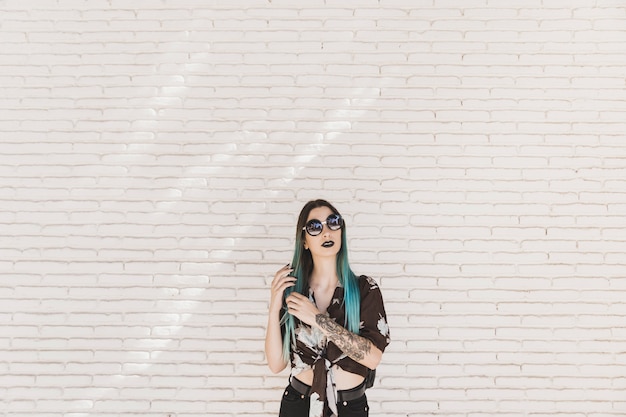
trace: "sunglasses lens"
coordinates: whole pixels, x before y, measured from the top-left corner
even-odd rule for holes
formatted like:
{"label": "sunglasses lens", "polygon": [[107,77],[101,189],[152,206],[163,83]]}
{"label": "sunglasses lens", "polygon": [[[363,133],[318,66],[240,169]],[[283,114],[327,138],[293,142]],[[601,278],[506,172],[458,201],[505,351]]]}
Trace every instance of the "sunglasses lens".
{"label": "sunglasses lens", "polygon": [[327,225],[331,230],[335,231],[341,228],[341,218],[339,215],[333,214],[328,217],[326,223],[327,221]]}
{"label": "sunglasses lens", "polygon": [[322,231],[323,227],[322,223],[318,220],[310,220],[306,225],[306,231],[309,235],[314,236],[319,235]]}

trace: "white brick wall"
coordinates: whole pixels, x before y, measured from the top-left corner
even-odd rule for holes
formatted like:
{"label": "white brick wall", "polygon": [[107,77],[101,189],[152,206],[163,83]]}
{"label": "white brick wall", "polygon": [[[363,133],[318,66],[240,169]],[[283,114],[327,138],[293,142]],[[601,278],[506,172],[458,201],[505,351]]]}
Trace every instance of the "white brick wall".
{"label": "white brick wall", "polygon": [[0,0],[0,417],[71,417],[136,416],[148,417],[275,416],[287,374],[272,376],[264,364],[263,341],[269,281],[274,271],[290,259],[296,213],[309,198],[330,198],[348,218],[352,262],[357,272],[373,275],[382,285],[394,337],[369,396],[374,416],[510,417],[519,416],[615,417],[626,414],[626,179],[626,7],[622,0],[324,0],[135,1],[107,0]]}

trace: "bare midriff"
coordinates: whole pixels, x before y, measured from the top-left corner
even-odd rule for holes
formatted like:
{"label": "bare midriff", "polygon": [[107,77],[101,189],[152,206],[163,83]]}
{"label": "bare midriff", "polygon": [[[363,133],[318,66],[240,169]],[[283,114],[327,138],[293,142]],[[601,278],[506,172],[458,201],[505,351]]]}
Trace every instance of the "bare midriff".
{"label": "bare midriff", "polygon": [[[334,374],[337,390],[347,390],[355,387],[359,385],[364,381],[364,377],[360,375],[354,373],[348,372],[342,369],[335,364],[332,368]],[[302,382],[308,385],[312,385],[313,377],[313,369],[307,369],[296,375],[296,378]]]}

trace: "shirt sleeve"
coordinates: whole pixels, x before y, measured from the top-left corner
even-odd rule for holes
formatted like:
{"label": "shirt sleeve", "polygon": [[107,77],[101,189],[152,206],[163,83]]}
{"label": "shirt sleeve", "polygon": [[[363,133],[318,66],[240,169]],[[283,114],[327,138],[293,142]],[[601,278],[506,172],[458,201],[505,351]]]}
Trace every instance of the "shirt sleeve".
{"label": "shirt sleeve", "polygon": [[361,303],[360,312],[361,316],[360,331],[360,336],[369,339],[379,350],[384,351],[387,346],[390,342],[390,333],[383,301],[382,294],[378,285],[374,279],[366,276],[360,276],[359,283],[361,294]]}

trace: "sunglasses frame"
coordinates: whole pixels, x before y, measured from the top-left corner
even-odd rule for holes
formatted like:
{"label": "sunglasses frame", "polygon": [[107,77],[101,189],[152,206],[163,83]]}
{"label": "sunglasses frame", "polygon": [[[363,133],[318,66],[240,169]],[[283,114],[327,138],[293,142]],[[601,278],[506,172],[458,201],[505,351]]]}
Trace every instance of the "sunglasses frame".
{"label": "sunglasses frame", "polygon": [[[343,228],[343,219],[341,215],[333,213],[329,215],[325,221],[321,221],[317,219],[312,219],[306,222],[302,230],[311,236],[316,236],[320,235],[323,231],[324,224],[332,231],[339,230]],[[321,223],[321,228],[318,234],[314,234],[310,233],[307,227],[310,223],[316,223],[314,222]],[[328,225],[328,222],[331,217],[336,217],[338,221],[338,227],[335,229]]]}

